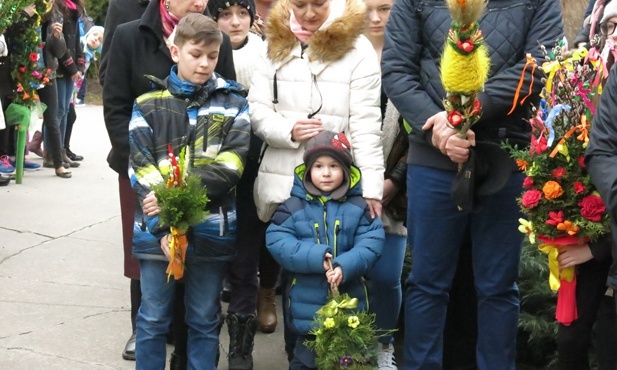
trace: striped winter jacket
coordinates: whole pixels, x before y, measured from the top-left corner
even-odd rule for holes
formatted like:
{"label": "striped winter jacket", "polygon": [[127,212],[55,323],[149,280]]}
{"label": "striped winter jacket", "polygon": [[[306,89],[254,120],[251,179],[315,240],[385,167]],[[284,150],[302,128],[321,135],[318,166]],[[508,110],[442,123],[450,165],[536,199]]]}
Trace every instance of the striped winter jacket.
{"label": "striped winter jacket", "polygon": [[[235,225],[236,213],[235,188],[242,174],[249,147],[250,127],[247,101],[242,95],[243,91],[237,83],[225,80],[216,74],[201,87],[179,79],[174,65],[168,78],[163,81],[150,77],[158,89],[136,98],[129,127],[130,156],[129,161],[129,175],[141,206],[145,197],[151,190],[151,185],[165,181],[158,166],[168,166],[168,144],[178,156],[181,149],[188,146],[190,155],[189,171],[200,176],[210,199],[208,204],[209,216],[204,222],[188,230],[189,245],[188,254],[206,258],[229,259],[234,255]],[[157,240],[170,231],[159,226],[157,216],[149,217],[142,214],[141,210],[136,211],[133,253],[141,257],[162,256]],[[142,234],[150,232],[155,238]]]}
{"label": "striped winter jacket", "polygon": [[323,265],[325,253],[333,254],[333,267],[340,266],[343,272],[343,280],[339,290],[359,300],[358,310],[368,309],[368,294],[362,277],[374,264],[382,252],[385,235],[380,218],[371,219],[366,201],[362,197],[362,191],[360,183],[360,171],[352,165],[351,178],[351,185],[345,197],[339,200],[333,200],[324,196],[315,197],[307,193],[301,180],[304,176],[305,163],[296,167],[291,197],[278,207],[267,230],[266,237],[267,247],[273,257],[291,276],[288,291],[288,301],[285,305],[293,330],[300,334],[307,334],[313,327],[313,319],[317,310],[327,303],[329,288]]}

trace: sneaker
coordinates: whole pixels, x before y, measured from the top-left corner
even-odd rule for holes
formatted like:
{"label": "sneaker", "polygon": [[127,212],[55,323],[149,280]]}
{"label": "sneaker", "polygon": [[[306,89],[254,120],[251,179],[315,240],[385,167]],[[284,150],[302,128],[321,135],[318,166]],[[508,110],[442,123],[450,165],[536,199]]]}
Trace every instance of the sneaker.
{"label": "sneaker", "polygon": [[77,99],[77,97],[74,101],[75,106],[85,106],[85,100]]}
{"label": "sneaker", "polygon": [[377,354],[377,360],[378,370],[398,370],[394,354],[394,349],[392,344],[386,344],[378,343]]}
{"label": "sneaker", "polygon": [[[24,158],[24,171],[36,171],[40,170],[41,166],[41,165],[30,161]],[[9,158],[8,160],[11,165],[12,166],[16,168],[16,164],[14,160]]]}
{"label": "sneaker", "polygon": [[0,174],[9,175],[13,174],[15,173],[15,169],[13,165],[9,162],[9,158],[5,155],[4,155],[0,157]]}

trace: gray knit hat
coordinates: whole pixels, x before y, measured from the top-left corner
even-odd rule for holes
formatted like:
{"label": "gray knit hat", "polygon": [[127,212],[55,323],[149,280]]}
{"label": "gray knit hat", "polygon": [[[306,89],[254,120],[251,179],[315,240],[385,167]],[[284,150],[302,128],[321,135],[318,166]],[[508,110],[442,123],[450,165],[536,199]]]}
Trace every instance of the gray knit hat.
{"label": "gray knit hat", "polygon": [[617,16],[617,0],[611,0],[605,7],[603,11],[602,20],[601,18],[600,24],[603,24],[611,18],[615,16]]}
{"label": "gray knit hat", "polygon": [[245,7],[248,11],[251,19],[250,26],[252,26],[254,22],[255,18],[255,7],[254,0],[209,0],[207,4],[207,8],[210,14],[215,21],[217,20],[221,12],[230,7],[234,5]]}
{"label": "gray knit hat", "polygon": [[306,189],[309,194],[317,196],[321,195],[321,191],[312,183],[310,176],[310,169],[314,161],[319,157],[325,155],[331,156],[342,165],[344,176],[344,180],[340,187],[331,193],[331,198],[337,200],[346,195],[350,185],[350,168],[352,164],[351,146],[347,138],[344,133],[337,133],[330,131],[322,131],[314,137],[309,139],[305,147],[305,151],[303,159],[306,166],[303,182]]}

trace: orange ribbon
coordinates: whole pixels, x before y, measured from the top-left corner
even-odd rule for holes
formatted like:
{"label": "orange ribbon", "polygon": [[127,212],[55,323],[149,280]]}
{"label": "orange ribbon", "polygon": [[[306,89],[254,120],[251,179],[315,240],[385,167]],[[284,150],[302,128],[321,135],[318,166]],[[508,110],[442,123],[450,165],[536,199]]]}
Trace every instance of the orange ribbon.
{"label": "orange ribbon", "polygon": [[561,145],[576,131],[577,127],[576,125],[569,130],[568,130],[564,136],[558,143],[554,148],[550,155],[549,156],[550,158],[554,158],[559,151],[559,146]]}
{"label": "orange ribbon", "polygon": [[174,279],[178,280],[183,277],[186,257],[186,252],[188,245],[188,241],[185,233],[180,231],[177,227],[171,227],[171,238],[169,243],[170,251],[170,260],[166,272],[168,275],[168,280],[173,275]]}
{"label": "orange ribbon", "polygon": [[515,109],[517,105],[518,100],[524,81],[525,73],[529,65],[533,66],[532,67],[531,74],[531,81],[528,94],[520,101],[521,106],[527,98],[532,94],[532,90],[534,81],[534,76],[535,70],[537,65],[535,60],[529,52],[526,56],[526,63],[520,77],[518,85],[516,89],[512,109],[506,114],[508,115],[512,114]]}

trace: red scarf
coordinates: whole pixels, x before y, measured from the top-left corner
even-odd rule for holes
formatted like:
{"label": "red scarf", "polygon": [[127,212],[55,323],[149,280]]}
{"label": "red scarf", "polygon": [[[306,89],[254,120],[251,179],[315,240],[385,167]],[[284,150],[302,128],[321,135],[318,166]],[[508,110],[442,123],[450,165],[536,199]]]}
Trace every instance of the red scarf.
{"label": "red scarf", "polygon": [[165,0],[160,0],[160,11],[163,29],[163,34],[165,38],[169,38],[169,37],[178,23],[179,19],[168,11],[165,7]]}

